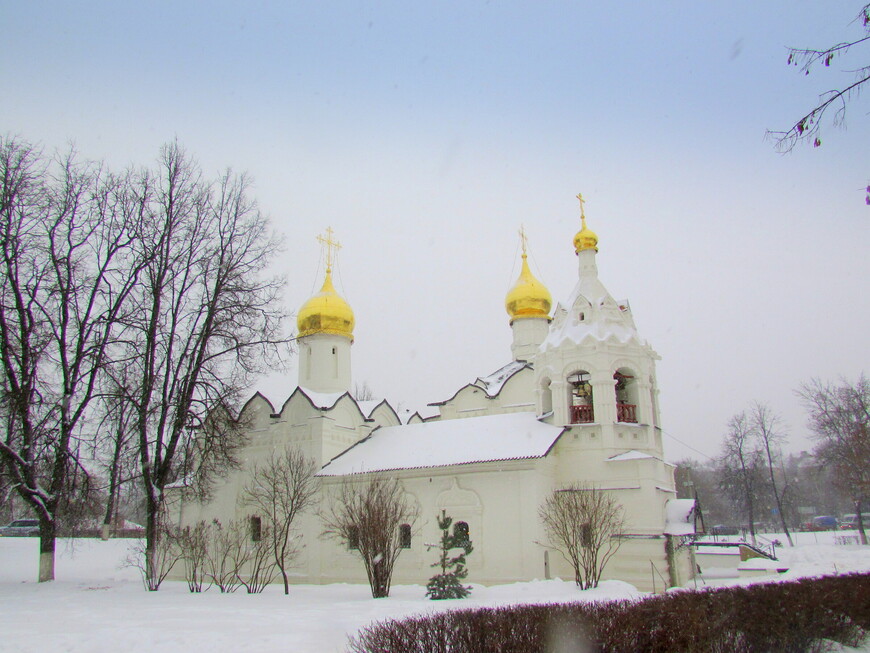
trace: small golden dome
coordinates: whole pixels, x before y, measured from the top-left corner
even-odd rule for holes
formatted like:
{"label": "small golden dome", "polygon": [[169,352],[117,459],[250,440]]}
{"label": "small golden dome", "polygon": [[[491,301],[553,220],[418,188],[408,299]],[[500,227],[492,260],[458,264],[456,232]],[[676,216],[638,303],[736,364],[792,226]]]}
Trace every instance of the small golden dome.
{"label": "small golden dome", "polygon": [[591,249],[598,251],[598,237],[592,230],[587,227],[586,222],[584,206],[584,201],[581,194],[578,194],[577,198],[580,202],[581,210],[581,229],[574,237],[573,241],[575,252],[579,255],[580,251]]}
{"label": "small golden dome", "polygon": [[336,291],[332,283],[331,269],[327,266],[325,279],[320,292],[311,297],[300,309],[297,316],[298,338],[318,333],[322,333],[343,336],[353,340],[353,330],[355,322],[353,311],[349,305]]}
{"label": "small golden dome", "polygon": [[526,318],[548,318],[552,303],[551,295],[545,286],[533,276],[527,263],[527,255],[523,251],[522,258],[522,267],[518,280],[507,294],[505,301],[505,308],[510,317],[512,323],[515,319]]}

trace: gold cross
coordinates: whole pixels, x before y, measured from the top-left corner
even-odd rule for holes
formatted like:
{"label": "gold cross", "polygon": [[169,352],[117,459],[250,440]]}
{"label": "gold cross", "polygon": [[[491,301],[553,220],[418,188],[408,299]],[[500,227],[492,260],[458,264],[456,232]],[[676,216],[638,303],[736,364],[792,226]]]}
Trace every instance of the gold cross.
{"label": "gold cross", "polygon": [[336,240],[333,239],[333,231],[331,227],[327,227],[326,232],[326,237],[319,235],[316,238],[326,250],[326,263],[327,273],[330,272],[334,261],[333,250],[336,251],[341,248],[341,244]]}
{"label": "gold cross", "polygon": [[522,253],[525,257],[527,253],[527,236],[524,231],[524,227],[522,223],[520,228],[519,233],[521,239]]}
{"label": "gold cross", "polygon": [[582,193],[578,193],[578,195],[576,196],[580,203],[581,213],[581,219],[585,219],[585,201],[583,198]]}

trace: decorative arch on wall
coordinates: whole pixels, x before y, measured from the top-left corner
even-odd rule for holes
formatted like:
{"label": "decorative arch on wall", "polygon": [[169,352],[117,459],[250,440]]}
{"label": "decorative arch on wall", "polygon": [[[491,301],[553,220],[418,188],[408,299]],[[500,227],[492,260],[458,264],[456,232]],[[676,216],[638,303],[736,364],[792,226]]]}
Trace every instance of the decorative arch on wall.
{"label": "decorative arch on wall", "polygon": [[[466,534],[470,534],[472,541],[477,538],[479,542],[483,535],[483,521],[482,517],[483,509],[482,501],[477,493],[469,489],[462,488],[459,483],[458,477],[454,476],[451,480],[451,486],[437,495],[435,505],[439,516],[442,510],[453,519],[453,531],[461,523],[465,524]],[[478,564],[483,563],[483,547],[478,547],[473,560]]]}

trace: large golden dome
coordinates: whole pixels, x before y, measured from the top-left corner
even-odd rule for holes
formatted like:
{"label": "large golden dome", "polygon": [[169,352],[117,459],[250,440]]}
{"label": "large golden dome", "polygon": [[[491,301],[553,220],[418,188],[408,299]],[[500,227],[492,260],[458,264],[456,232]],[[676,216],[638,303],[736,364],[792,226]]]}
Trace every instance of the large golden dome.
{"label": "large golden dome", "polygon": [[327,266],[325,279],[321,290],[307,301],[300,309],[297,316],[298,337],[321,333],[343,336],[353,341],[353,330],[355,322],[353,311],[349,305],[336,291],[333,285],[331,275],[331,269]]}
{"label": "large golden dome", "polygon": [[580,251],[591,249],[598,251],[598,237],[592,230],[587,227],[586,222],[584,206],[584,201],[581,194],[578,194],[577,198],[580,202],[581,210],[581,229],[574,237],[573,241],[575,252],[579,255]]}
{"label": "large golden dome", "polygon": [[548,318],[552,303],[551,295],[545,286],[532,275],[527,262],[527,255],[523,251],[521,272],[517,281],[507,294],[505,301],[505,308],[511,319],[511,324],[515,319],[526,318]]}

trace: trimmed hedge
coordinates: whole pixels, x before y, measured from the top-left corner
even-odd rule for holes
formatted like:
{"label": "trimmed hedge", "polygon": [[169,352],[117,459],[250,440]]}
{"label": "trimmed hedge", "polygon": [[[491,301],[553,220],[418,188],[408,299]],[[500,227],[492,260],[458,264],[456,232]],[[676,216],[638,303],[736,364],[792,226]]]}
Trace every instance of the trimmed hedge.
{"label": "trimmed hedge", "polygon": [[649,598],[601,603],[548,604],[446,611],[438,614],[380,622],[363,629],[349,642],[349,650],[355,653],[527,653],[547,651],[618,652],[713,652],[732,653],[768,651],[797,652],[827,650],[831,641],[850,646],[860,646],[870,631],[870,574],[851,574],[786,582],[694,591],[680,590]]}

